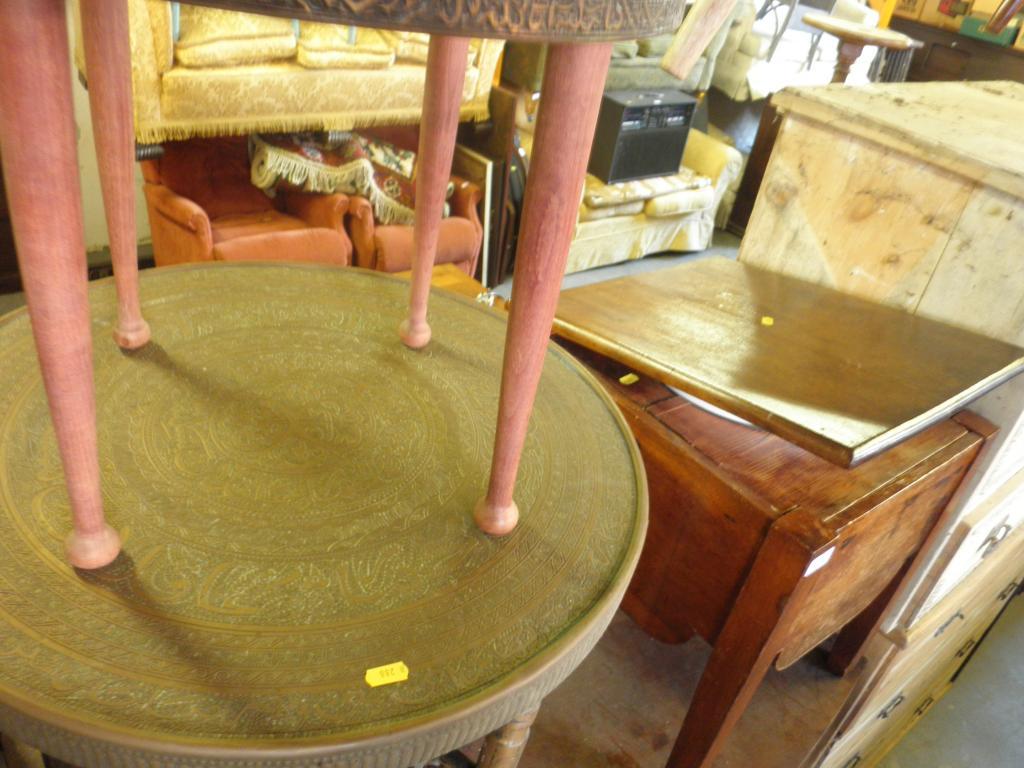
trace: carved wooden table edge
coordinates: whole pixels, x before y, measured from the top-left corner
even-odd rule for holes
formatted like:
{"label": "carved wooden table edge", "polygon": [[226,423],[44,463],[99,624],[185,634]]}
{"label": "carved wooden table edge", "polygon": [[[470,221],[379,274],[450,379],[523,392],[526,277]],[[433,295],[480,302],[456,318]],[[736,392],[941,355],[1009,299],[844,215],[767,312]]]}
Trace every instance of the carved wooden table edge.
{"label": "carved wooden table edge", "polygon": [[682,22],[684,3],[676,0],[577,0],[571,3],[557,3],[544,0],[483,0],[448,2],[429,0],[381,0],[377,2],[350,0],[184,0],[189,4],[314,21],[429,33],[450,36],[486,37],[525,41],[577,43],[625,40],[673,32]]}

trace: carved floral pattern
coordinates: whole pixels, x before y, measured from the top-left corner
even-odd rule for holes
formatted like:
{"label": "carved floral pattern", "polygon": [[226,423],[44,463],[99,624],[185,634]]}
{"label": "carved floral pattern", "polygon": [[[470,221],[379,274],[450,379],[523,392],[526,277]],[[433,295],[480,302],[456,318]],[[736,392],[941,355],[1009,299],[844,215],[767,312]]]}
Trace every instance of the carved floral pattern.
{"label": "carved floral pattern", "polygon": [[367,26],[466,36],[577,42],[645,37],[673,31],[681,23],[684,4],[681,0],[185,0],[197,4],[252,12]]}

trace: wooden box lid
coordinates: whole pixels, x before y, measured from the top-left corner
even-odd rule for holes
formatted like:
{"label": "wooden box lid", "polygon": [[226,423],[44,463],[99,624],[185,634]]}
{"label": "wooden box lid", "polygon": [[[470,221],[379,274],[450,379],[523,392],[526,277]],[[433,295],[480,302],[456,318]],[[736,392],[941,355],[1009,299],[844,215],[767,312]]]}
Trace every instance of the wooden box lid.
{"label": "wooden box lid", "polygon": [[884,83],[854,88],[838,85],[784,89],[772,98],[778,109],[830,124],[838,130],[872,140],[976,181],[1019,197],[1024,197],[1024,135],[1015,127],[1024,123],[1024,84],[1006,81],[974,82]]}

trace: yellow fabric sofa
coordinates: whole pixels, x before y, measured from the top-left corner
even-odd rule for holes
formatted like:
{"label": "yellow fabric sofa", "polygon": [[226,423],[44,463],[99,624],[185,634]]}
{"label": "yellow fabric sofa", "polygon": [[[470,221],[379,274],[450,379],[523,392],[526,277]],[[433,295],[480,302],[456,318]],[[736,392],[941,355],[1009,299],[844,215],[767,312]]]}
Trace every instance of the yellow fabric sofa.
{"label": "yellow fabric sofa", "polygon": [[[181,4],[179,8],[166,0],[129,0],[136,141],[144,144],[206,136],[306,130],[346,130],[359,127],[420,122],[425,74],[426,37],[305,23]],[[467,67],[461,116],[464,121],[484,119],[493,78],[504,42],[474,39]],[[79,69],[84,71],[80,44],[76,48]]]}
{"label": "yellow fabric sofa", "polygon": [[[696,129],[691,128],[678,175],[608,186],[588,173],[566,267],[566,274],[639,258],[656,253],[669,251],[684,252],[702,251],[710,246],[715,225],[725,225],[719,211],[723,198],[736,192],[743,168],[743,157],[736,149]],[[517,122],[523,149],[529,154],[532,144],[533,123]]]}

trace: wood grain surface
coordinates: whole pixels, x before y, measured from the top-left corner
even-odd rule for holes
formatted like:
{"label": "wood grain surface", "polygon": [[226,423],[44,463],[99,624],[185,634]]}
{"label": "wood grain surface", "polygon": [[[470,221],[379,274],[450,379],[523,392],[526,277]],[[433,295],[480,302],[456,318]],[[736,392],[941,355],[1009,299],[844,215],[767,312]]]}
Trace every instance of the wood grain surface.
{"label": "wood grain surface", "polygon": [[564,292],[559,302],[555,332],[726,409],[842,466],[849,466],[875,454],[964,407],[971,400],[1023,369],[1024,349],[928,319],[723,258],[700,259],[669,270],[637,275]]}

